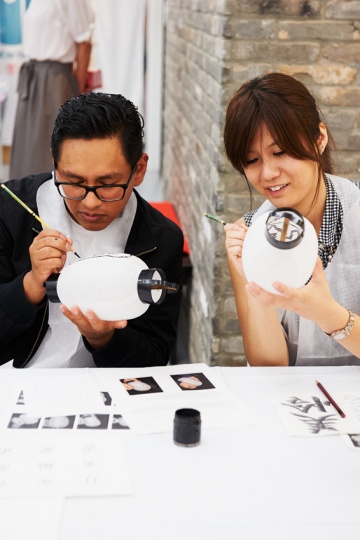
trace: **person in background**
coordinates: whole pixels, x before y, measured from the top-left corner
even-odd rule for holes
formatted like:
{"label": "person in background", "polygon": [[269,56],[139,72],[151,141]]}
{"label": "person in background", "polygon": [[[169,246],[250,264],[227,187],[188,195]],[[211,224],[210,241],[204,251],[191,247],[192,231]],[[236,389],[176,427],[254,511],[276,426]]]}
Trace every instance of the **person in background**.
{"label": "person in background", "polygon": [[9,174],[10,178],[20,178],[30,173],[42,173],[51,169],[52,163],[49,143],[55,119],[62,103],[86,90],[86,77],[92,48],[91,39],[94,22],[94,16],[91,6],[90,0],[32,0],[24,15],[23,30],[23,45],[25,56],[29,59],[21,66],[18,84],[18,101],[13,136]]}
{"label": "person in background", "polygon": [[[334,175],[331,155],[332,137],[324,122],[314,97],[301,82],[290,76],[278,73],[269,73],[244,83],[231,99],[227,109],[224,133],[225,151],[231,163],[266,201],[257,211],[250,212],[234,224],[225,225],[228,263],[233,286],[246,357],[250,365],[266,366],[295,365],[337,365],[360,364],[360,184]],[[279,294],[271,294],[252,282],[247,283],[242,264],[242,247],[248,229],[258,216],[279,207],[289,207],[298,211],[312,223],[318,236],[318,259],[311,280],[298,289],[292,289],[280,283],[272,284]]]}
{"label": "person in background", "polygon": [[[176,339],[181,297],[181,291],[167,295],[162,304],[152,304],[142,316],[128,321],[101,321],[91,309],[83,313],[75,305],[69,309],[48,301],[44,284],[51,274],[60,272],[64,266],[78,261],[72,250],[72,245],[82,258],[104,253],[125,253],[139,257],[150,268],[160,268],[171,282],[180,284],[182,271],[183,235],[179,227],[144,200],[134,189],[142,183],[147,169],[148,155],[144,153],[143,136],[143,119],[134,104],[122,96],[91,92],[71,99],[63,104],[56,119],[51,141],[54,171],[7,182],[6,187],[51,227],[42,229],[38,221],[4,190],[0,188],[0,364],[17,367],[141,367],[167,364]],[[99,274],[99,284],[104,277]]]}

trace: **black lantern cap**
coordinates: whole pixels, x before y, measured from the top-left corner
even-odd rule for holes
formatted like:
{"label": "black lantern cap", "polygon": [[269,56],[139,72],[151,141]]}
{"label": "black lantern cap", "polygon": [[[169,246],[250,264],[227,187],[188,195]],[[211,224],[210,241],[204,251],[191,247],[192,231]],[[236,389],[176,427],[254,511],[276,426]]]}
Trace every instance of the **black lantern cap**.
{"label": "black lantern cap", "polygon": [[275,210],[270,213],[266,221],[266,238],[271,245],[279,249],[291,249],[299,245],[302,240],[304,235],[305,221],[302,215],[295,209],[288,207],[283,207]]}

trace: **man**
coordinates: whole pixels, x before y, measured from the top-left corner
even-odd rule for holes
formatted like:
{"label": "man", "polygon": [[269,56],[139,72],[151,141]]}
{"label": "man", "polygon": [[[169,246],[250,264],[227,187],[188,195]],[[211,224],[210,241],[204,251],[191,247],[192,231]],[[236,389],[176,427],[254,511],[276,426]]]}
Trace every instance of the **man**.
{"label": "man", "polygon": [[134,189],[141,184],[146,172],[148,157],[143,151],[143,119],[133,104],[122,96],[88,92],[64,103],[56,119],[51,141],[54,172],[9,181],[6,186],[48,224],[53,228],[39,231],[39,222],[2,189],[0,195],[0,365],[12,361],[14,367],[73,367],[88,366],[109,367],[166,365],[176,338],[176,328],[180,305],[181,292],[168,295],[163,303],[150,305],[144,315],[130,321],[102,321],[90,310],[83,314],[76,305],[70,309],[48,302],[44,285],[49,276],[77,260],[73,251],[84,257],[96,254],[125,252],[141,258],[149,268],[161,268],[170,282],[180,283],[182,266],[183,234],[176,225],[150,206]]}

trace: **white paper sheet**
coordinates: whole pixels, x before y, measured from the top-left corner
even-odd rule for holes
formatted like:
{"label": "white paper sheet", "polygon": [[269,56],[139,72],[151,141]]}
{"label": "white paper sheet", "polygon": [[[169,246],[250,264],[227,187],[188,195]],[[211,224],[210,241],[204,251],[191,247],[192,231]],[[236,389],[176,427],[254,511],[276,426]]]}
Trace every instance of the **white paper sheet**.
{"label": "white paper sheet", "polygon": [[341,436],[347,447],[352,450],[360,452],[360,434],[343,434]]}
{"label": "white paper sheet", "polygon": [[116,406],[124,415],[131,429],[136,433],[143,433],[166,432],[172,430],[175,411],[181,408],[193,408],[201,412],[202,428],[227,427],[237,427],[257,423],[257,419],[248,411],[228,388],[221,378],[205,364],[195,364],[191,366],[182,365],[143,369],[131,369],[121,370],[121,376],[112,381],[112,392]]}
{"label": "white paper sheet", "polygon": [[37,370],[33,372],[27,372],[18,380],[17,397],[22,392],[23,399],[10,401],[0,416],[0,429],[9,430],[38,430],[49,429],[66,431],[73,430],[109,430],[129,428],[136,433],[151,433],[172,431],[175,410],[182,408],[196,408],[201,414],[202,428],[236,427],[257,423],[257,419],[242,404],[228,388],[222,377],[205,364],[160,367],[112,370],[100,369],[57,370],[54,378],[54,370]]}
{"label": "white paper sheet", "polygon": [[[342,408],[346,409],[355,417],[360,421],[360,393],[356,392],[347,392],[339,395],[339,404]],[[343,439],[347,447],[351,449],[356,451],[360,451],[360,430],[356,432],[352,432],[342,436]]]}
{"label": "white paper sheet", "polygon": [[338,394],[333,396],[336,401],[346,414],[346,418],[342,418],[321,392],[315,391],[311,393],[277,394],[270,397],[274,404],[285,427],[290,435],[297,436],[315,436],[336,435],[344,433],[360,433],[360,420],[353,415],[348,407],[342,407]]}
{"label": "white paper sheet", "polygon": [[0,416],[1,418],[1,413],[9,407],[11,407],[13,403],[16,403],[19,393],[19,382],[14,378],[10,376],[8,377],[2,373],[1,375],[0,382],[1,407]]}
{"label": "white paper sheet", "polygon": [[76,371],[58,370],[56,378],[49,376],[48,370],[34,370],[31,376],[27,376],[23,383],[23,389],[26,402],[26,408],[29,415],[36,416],[51,416],[70,415],[85,412],[96,412],[98,408],[102,406],[102,400],[96,382],[89,369],[84,368]]}
{"label": "white paper sheet", "polygon": [[[23,391],[18,390],[24,385],[21,383],[13,394],[6,407],[2,407],[0,411],[0,430],[11,432],[15,434],[16,431],[23,432],[26,430],[32,434],[43,430],[49,434],[61,430],[64,434],[75,430],[79,431],[128,430],[129,426],[120,409],[114,406],[114,401],[109,392],[105,391],[96,390],[96,408],[85,400],[85,405],[81,405],[82,412],[78,414],[57,414],[53,415],[33,414],[27,407],[27,400]],[[86,411],[85,406],[91,407]]]}
{"label": "white paper sheet", "polygon": [[130,494],[132,490],[124,446],[121,440],[113,434],[104,434],[100,437],[87,433],[83,436],[71,437],[65,437],[58,432],[57,436],[32,436],[25,434],[16,437],[0,438],[0,469],[1,473],[0,490],[0,498],[18,497],[77,496],[105,496]]}
{"label": "white paper sheet", "polygon": [[58,540],[64,500],[61,498],[37,498],[33,497],[29,498],[22,498],[21,495],[15,499],[2,499],[0,502],[0,512],[1,534],[2,540]]}
{"label": "white paper sheet", "polygon": [[351,413],[355,417],[360,421],[360,392],[342,392],[337,394],[338,403],[341,408],[345,409]]}
{"label": "white paper sheet", "polygon": [[11,377],[12,370],[7,373],[5,378],[1,372],[0,387],[1,402],[0,415],[0,430],[5,429],[8,424],[11,415],[13,410],[16,409],[19,395],[20,395],[22,386],[21,381],[21,377]]}

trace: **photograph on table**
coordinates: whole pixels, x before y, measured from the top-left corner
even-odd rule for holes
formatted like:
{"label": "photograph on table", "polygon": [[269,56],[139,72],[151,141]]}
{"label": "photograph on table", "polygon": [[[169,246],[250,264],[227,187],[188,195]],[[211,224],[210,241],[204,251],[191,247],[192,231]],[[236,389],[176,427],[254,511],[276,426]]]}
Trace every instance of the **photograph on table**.
{"label": "photograph on table", "polygon": [[200,373],[195,373],[175,375],[171,375],[171,377],[176,383],[183,391],[193,390],[197,390],[214,389],[215,387],[210,381],[203,373],[199,372]]}
{"label": "photograph on table", "polygon": [[41,418],[28,415],[25,413],[13,413],[8,424],[8,428],[13,429],[38,429],[41,419]]}
{"label": "photograph on table", "polygon": [[75,415],[65,415],[61,416],[46,417],[44,420],[42,425],[42,429],[73,429],[75,421]]}
{"label": "photograph on table", "polygon": [[137,395],[146,393],[147,394],[163,392],[162,388],[158,384],[153,377],[140,377],[138,378],[129,378],[119,379],[122,385],[128,393],[130,395]]}
{"label": "photograph on table", "polygon": [[112,399],[109,393],[110,392],[105,391],[101,391],[100,393],[105,406],[111,406],[112,404]]}
{"label": "photograph on table", "polygon": [[111,429],[130,429],[129,426],[121,414],[114,414],[112,418]]}
{"label": "photograph on table", "polygon": [[77,425],[77,429],[107,429],[109,424],[109,415],[103,414],[80,414],[78,418]]}

